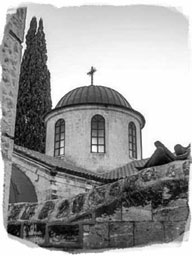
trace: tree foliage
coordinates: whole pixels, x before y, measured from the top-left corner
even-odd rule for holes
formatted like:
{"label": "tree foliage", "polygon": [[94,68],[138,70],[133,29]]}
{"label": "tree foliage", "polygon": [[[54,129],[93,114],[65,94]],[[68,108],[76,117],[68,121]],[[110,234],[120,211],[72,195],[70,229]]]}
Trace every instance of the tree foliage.
{"label": "tree foliage", "polygon": [[41,152],[45,152],[45,144],[46,130],[44,122],[44,116],[47,112],[51,110],[52,104],[51,98],[50,81],[50,73],[47,67],[47,52],[45,36],[42,19],[39,20],[39,24],[37,29],[37,21],[35,17],[33,17],[30,23],[30,26],[26,36],[26,48],[22,60],[20,73],[19,86],[18,96],[17,103],[16,122],[15,129],[15,144],[34,150]]}

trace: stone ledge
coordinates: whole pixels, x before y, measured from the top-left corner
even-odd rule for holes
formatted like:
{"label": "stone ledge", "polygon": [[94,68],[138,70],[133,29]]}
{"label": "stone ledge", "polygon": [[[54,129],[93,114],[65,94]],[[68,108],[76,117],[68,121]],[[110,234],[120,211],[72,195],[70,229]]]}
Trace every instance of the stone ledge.
{"label": "stone ledge", "polygon": [[135,207],[135,206],[128,207],[122,205],[122,220],[125,221],[148,221],[152,220],[152,208],[150,202],[148,205],[144,206],[139,206]]}
{"label": "stone ledge", "polygon": [[186,221],[188,218],[189,214],[189,210],[188,206],[184,207],[169,207],[163,208],[153,211],[153,220],[156,221],[171,221],[169,222],[178,221]]}

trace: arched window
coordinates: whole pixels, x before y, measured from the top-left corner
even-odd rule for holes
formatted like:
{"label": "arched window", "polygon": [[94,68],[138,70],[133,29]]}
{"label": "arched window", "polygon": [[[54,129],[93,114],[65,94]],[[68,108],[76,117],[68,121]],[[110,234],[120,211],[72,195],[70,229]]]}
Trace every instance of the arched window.
{"label": "arched window", "polygon": [[105,151],[105,121],[103,117],[99,115],[96,115],[92,118],[91,123],[91,152],[100,153],[104,153]]}
{"label": "arched window", "polygon": [[134,123],[132,122],[130,122],[129,125],[129,156],[132,158],[137,158],[137,142],[136,131],[136,127]]}
{"label": "arched window", "polygon": [[56,122],[55,127],[55,134],[54,151],[54,156],[57,156],[64,155],[65,151],[65,121],[62,119],[60,119]]}

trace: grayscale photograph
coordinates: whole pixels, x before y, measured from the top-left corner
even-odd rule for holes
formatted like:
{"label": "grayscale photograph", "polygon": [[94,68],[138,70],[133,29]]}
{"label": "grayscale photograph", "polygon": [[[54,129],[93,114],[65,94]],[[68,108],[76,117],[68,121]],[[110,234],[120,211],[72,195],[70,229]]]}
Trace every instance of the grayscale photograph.
{"label": "grayscale photograph", "polygon": [[4,174],[3,216],[4,226],[8,234],[8,239],[19,239],[17,243],[26,242],[43,250],[62,251],[70,253],[103,252],[125,248],[129,254],[135,248],[157,245],[163,246],[186,243],[190,228],[189,182],[191,158],[190,149],[191,128],[189,124],[190,114],[189,51],[189,21],[187,16],[175,7],[148,5],[128,5],[124,6],[102,5],[84,5],[58,8],[52,5],[29,3],[16,8],[8,9],[0,50],[2,74],[1,79],[1,150]]}

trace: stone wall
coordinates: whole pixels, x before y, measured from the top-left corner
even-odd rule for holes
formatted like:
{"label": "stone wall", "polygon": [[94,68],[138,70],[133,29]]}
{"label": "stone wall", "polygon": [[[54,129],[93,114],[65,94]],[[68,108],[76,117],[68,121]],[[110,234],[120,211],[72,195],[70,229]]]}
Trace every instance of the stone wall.
{"label": "stone wall", "polygon": [[183,235],[189,228],[188,184],[189,182],[189,160],[184,161],[176,161],[169,164],[151,168],[144,169],[137,174],[110,184],[104,185],[93,189],[87,193],[78,195],[72,199],[55,200],[49,201],[39,204],[26,204],[24,203],[9,205],[8,232],[13,235],[32,241],[44,247],[60,247],[65,250],[85,249],[123,248],[143,245],[155,243],[165,243],[177,240],[182,241]]}
{"label": "stone wall", "polygon": [[26,14],[26,8],[18,8],[14,14],[7,14],[7,23],[5,27],[3,40],[1,46],[0,50],[0,54],[2,70],[1,93],[1,105],[2,109],[1,130],[1,143],[2,154],[4,162],[4,168],[5,172],[4,177],[4,219],[6,225],[6,220],[9,197],[9,192],[11,172],[13,144],[15,125],[16,107],[18,88],[19,75],[20,71],[20,66],[22,51],[22,43],[24,38],[24,34]]}

